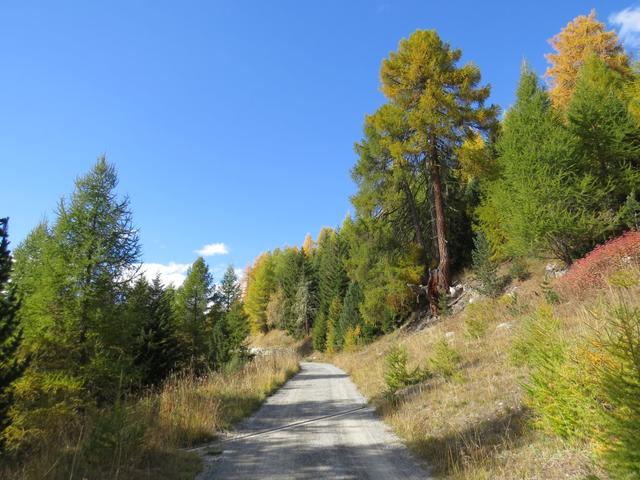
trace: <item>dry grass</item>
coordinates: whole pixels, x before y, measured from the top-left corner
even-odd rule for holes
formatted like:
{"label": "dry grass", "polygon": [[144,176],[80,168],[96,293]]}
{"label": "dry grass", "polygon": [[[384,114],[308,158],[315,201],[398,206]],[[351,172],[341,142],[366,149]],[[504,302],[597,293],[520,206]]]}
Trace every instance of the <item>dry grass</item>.
{"label": "dry grass", "polygon": [[0,466],[0,478],[22,480],[43,479],[105,478],[124,479],[193,479],[202,467],[198,454],[185,452],[182,448],[212,439],[215,435],[255,410],[268,395],[274,391],[299,369],[298,355],[291,351],[282,351],[254,359],[233,371],[222,373],[214,372],[198,378],[185,373],[167,381],[160,390],[110,409],[87,413],[85,417],[67,425],[64,431],[52,432],[48,441],[36,451],[26,452],[12,465]]}
{"label": "dry grass", "polygon": [[143,408],[142,415],[152,415],[158,419],[151,424],[149,432],[149,444],[161,446],[162,445],[189,446],[212,439],[216,433],[229,427],[256,409],[266,397],[282,385],[290,377],[298,371],[298,357],[290,351],[279,351],[272,354],[259,357],[230,373],[215,373],[198,378],[188,375],[183,375],[172,379],[165,384],[161,392],[150,396],[140,403]]}
{"label": "dry grass", "polygon": [[[517,302],[507,295],[496,300],[482,299],[480,304],[415,333],[396,332],[352,353],[342,353],[333,357],[332,361],[349,373],[362,392],[373,402],[382,416],[417,455],[426,459],[438,477],[454,479],[562,479],[570,478],[581,479],[590,474],[603,475],[593,465],[586,447],[566,445],[532,430],[528,419],[529,415],[523,404],[522,384],[528,373],[524,368],[515,366],[510,359],[510,350],[520,324],[533,309],[543,301],[540,287],[544,274],[544,263],[532,266],[532,275],[526,282],[518,282]],[[462,355],[462,365],[459,372],[450,380],[435,378],[407,388],[391,400],[385,395],[384,370],[386,353],[396,344],[405,347],[409,354],[409,369],[427,364],[436,344],[444,339]],[[567,320],[568,330],[583,328],[577,313],[584,308],[577,302],[568,301],[556,307],[557,314]],[[465,317],[472,314],[481,317],[487,329],[479,338],[469,335]]]}
{"label": "dry grass", "polygon": [[293,338],[286,331],[278,329],[274,329],[264,334],[252,335],[249,340],[249,345],[250,349],[254,349],[261,352],[269,352],[292,351],[296,352],[299,356],[304,357],[312,354],[313,350],[311,336],[300,339]]}

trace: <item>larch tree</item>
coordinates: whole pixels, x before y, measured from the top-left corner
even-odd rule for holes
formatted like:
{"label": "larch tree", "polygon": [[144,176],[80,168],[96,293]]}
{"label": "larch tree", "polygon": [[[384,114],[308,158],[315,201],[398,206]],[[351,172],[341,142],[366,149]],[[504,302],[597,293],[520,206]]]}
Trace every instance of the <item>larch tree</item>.
{"label": "larch tree", "polygon": [[244,307],[250,321],[252,330],[255,333],[267,331],[267,307],[270,297],[274,290],[273,265],[272,256],[268,253],[264,253],[258,257],[250,270],[250,274],[247,280],[247,287],[245,293]]}
{"label": "larch tree", "polygon": [[462,52],[458,49],[452,49],[449,44],[442,41],[435,31],[418,30],[407,39],[402,40],[397,51],[392,53],[383,62],[381,70],[382,91],[392,104],[402,112],[403,120],[410,134],[403,143],[402,148],[426,175],[433,207],[433,218],[438,256],[437,283],[441,291],[447,291],[450,283],[450,268],[451,262],[447,236],[447,207],[445,203],[444,185],[449,170],[455,168],[457,152],[467,137],[490,131],[495,123],[498,107],[483,105],[490,93],[490,86],[480,86],[481,75],[478,67],[470,63],[458,67]]}
{"label": "larch tree", "polygon": [[362,295],[362,290],[357,282],[350,282],[348,289],[345,296],[344,301],[337,316],[334,320],[336,322],[338,333],[339,343],[342,344],[345,336],[349,330],[362,325],[362,317],[360,313],[360,306],[363,300]]}
{"label": "larch tree", "polygon": [[640,131],[627,107],[624,96],[626,80],[622,75],[610,67],[599,57],[593,55],[586,59],[576,81],[574,94],[567,108],[568,128],[576,137],[577,162],[576,166],[584,174],[590,174],[597,179],[603,189],[611,185],[611,191],[601,209],[610,208],[616,210],[624,203],[630,193],[640,187]]}
{"label": "larch tree", "polygon": [[489,242],[499,252],[507,256],[518,256],[549,253],[569,264],[599,241],[604,240],[611,223],[611,215],[601,211],[601,206],[610,192],[610,185],[602,186],[594,174],[577,170],[576,139],[565,127],[560,115],[552,106],[547,93],[539,83],[536,75],[525,66],[518,88],[516,102],[506,113],[502,134],[497,146],[500,175],[488,185],[483,203],[479,209],[480,222]]}
{"label": "larch tree", "polygon": [[581,15],[571,21],[555,36],[548,41],[556,52],[545,55],[550,65],[544,75],[550,79],[551,86],[549,94],[554,105],[562,109],[568,106],[572,98],[580,69],[589,56],[594,55],[601,59],[612,69],[625,76],[630,74],[629,59],[618,39],[616,31],[606,31],[604,23],[597,20],[595,10],[592,10],[588,16]]}
{"label": "larch tree", "polygon": [[114,397],[121,374],[132,368],[132,358],[122,355],[122,350],[129,351],[136,326],[125,322],[120,299],[124,297],[130,281],[136,275],[141,251],[137,229],[133,226],[132,215],[128,198],[119,196],[116,191],[118,180],[115,167],[102,156],[90,172],[76,180],[75,190],[68,201],[62,200],[58,208],[58,217],[52,229],[52,239],[46,263],[49,271],[44,273],[54,297],[48,300],[58,304],[52,311],[51,327],[58,331],[56,342],[62,341],[76,367],[76,371],[85,382],[87,387],[101,399]]}
{"label": "larch tree", "polygon": [[313,237],[308,233],[305,237],[302,247],[302,250],[306,256],[310,256],[312,253],[315,246],[313,239]]}

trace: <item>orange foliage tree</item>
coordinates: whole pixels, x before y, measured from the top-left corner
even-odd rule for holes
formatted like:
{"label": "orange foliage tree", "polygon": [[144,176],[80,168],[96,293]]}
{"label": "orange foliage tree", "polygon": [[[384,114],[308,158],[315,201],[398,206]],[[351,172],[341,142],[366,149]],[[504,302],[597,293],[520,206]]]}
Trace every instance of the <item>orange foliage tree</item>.
{"label": "orange foliage tree", "polygon": [[572,98],[578,73],[585,60],[591,55],[595,55],[603,60],[609,67],[625,76],[630,75],[629,59],[620,43],[615,31],[606,31],[604,24],[596,19],[596,13],[593,9],[588,16],[581,15],[569,22],[566,27],[549,41],[556,53],[550,53],[545,56],[550,64],[545,74],[551,81],[550,96],[554,105],[561,108],[566,108]]}

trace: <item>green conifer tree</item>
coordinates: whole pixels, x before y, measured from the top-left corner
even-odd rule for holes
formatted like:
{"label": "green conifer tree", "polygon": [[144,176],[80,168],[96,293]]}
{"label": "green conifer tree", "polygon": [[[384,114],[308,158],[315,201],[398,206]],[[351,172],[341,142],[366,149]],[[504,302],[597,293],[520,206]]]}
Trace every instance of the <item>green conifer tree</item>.
{"label": "green conifer tree", "polygon": [[[10,283],[12,268],[12,257],[9,249],[8,232],[8,218],[1,218],[0,223],[0,438],[10,422],[8,412],[13,402],[13,382],[22,375],[27,363],[18,357],[18,352],[22,339],[22,331],[17,313],[19,308],[19,303],[16,296],[16,289],[14,284]],[[0,440],[0,446],[4,442]]]}
{"label": "green conifer tree", "polygon": [[581,175],[589,175],[597,179],[601,189],[609,192],[599,208],[618,210],[633,190],[640,186],[640,132],[627,108],[624,96],[626,80],[620,73],[612,69],[601,59],[595,56],[590,56],[581,69],[576,82],[575,91],[567,111],[569,131],[577,138],[576,147],[576,166]]}
{"label": "green conifer tree", "polygon": [[222,307],[225,312],[228,312],[233,304],[240,300],[242,296],[242,290],[236,273],[233,265],[229,265],[224,274],[219,289]]}
{"label": "green conifer tree", "polygon": [[207,364],[209,356],[209,340],[212,326],[207,318],[208,306],[212,293],[212,278],[208,268],[203,258],[199,257],[188,270],[184,283],[178,290],[176,296],[176,320],[180,337],[187,356],[196,368],[202,368]]}
{"label": "green conifer tree", "polygon": [[494,247],[511,256],[521,256],[551,252],[558,258],[569,264],[597,242],[603,240],[613,222],[601,213],[600,206],[610,191],[593,176],[576,169],[576,139],[565,127],[561,118],[552,108],[546,91],[541,87],[535,74],[524,66],[515,104],[506,114],[502,134],[497,145],[499,177],[489,184],[479,215],[483,230]]}
{"label": "green conifer tree", "polygon": [[165,291],[158,275],[150,285],[144,278],[139,279],[133,288],[128,300],[128,312],[132,322],[141,325],[136,339],[134,364],[141,370],[141,381],[143,385],[158,385],[178,366],[182,356],[174,325],[173,311],[170,299],[165,293]]}
{"label": "green conifer tree", "polygon": [[474,249],[472,253],[474,272],[481,284],[482,293],[489,296],[496,296],[499,292],[499,281],[497,273],[497,265],[493,259],[493,250],[484,233],[481,231],[476,234],[474,242]]}
{"label": "green conifer tree", "polygon": [[360,285],[356,282],[351,282],[348,288],[338,316],[337,317],[337,327],[336,344],[341,346],[345,336],[348,330],[364,324],[360,312],[360,308],[363,301],[363,295]]}

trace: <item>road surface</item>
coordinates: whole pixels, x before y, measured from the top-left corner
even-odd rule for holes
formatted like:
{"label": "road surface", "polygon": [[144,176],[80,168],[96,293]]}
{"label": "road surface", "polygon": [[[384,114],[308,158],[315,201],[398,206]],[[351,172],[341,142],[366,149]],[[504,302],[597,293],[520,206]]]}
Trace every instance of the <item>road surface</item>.
{"label": "road surface", "polygon": [[347,375],[335,366],[322,363],[301,363],[301,371],[265,402],[253,416],[244,421],[232,435],[222,439],[209,450],[218,454],[210,460],[198,480],[227,479],[370,479],[428,479],[429,475],[409,453],[407,449],[382,421],[378,419]]}

